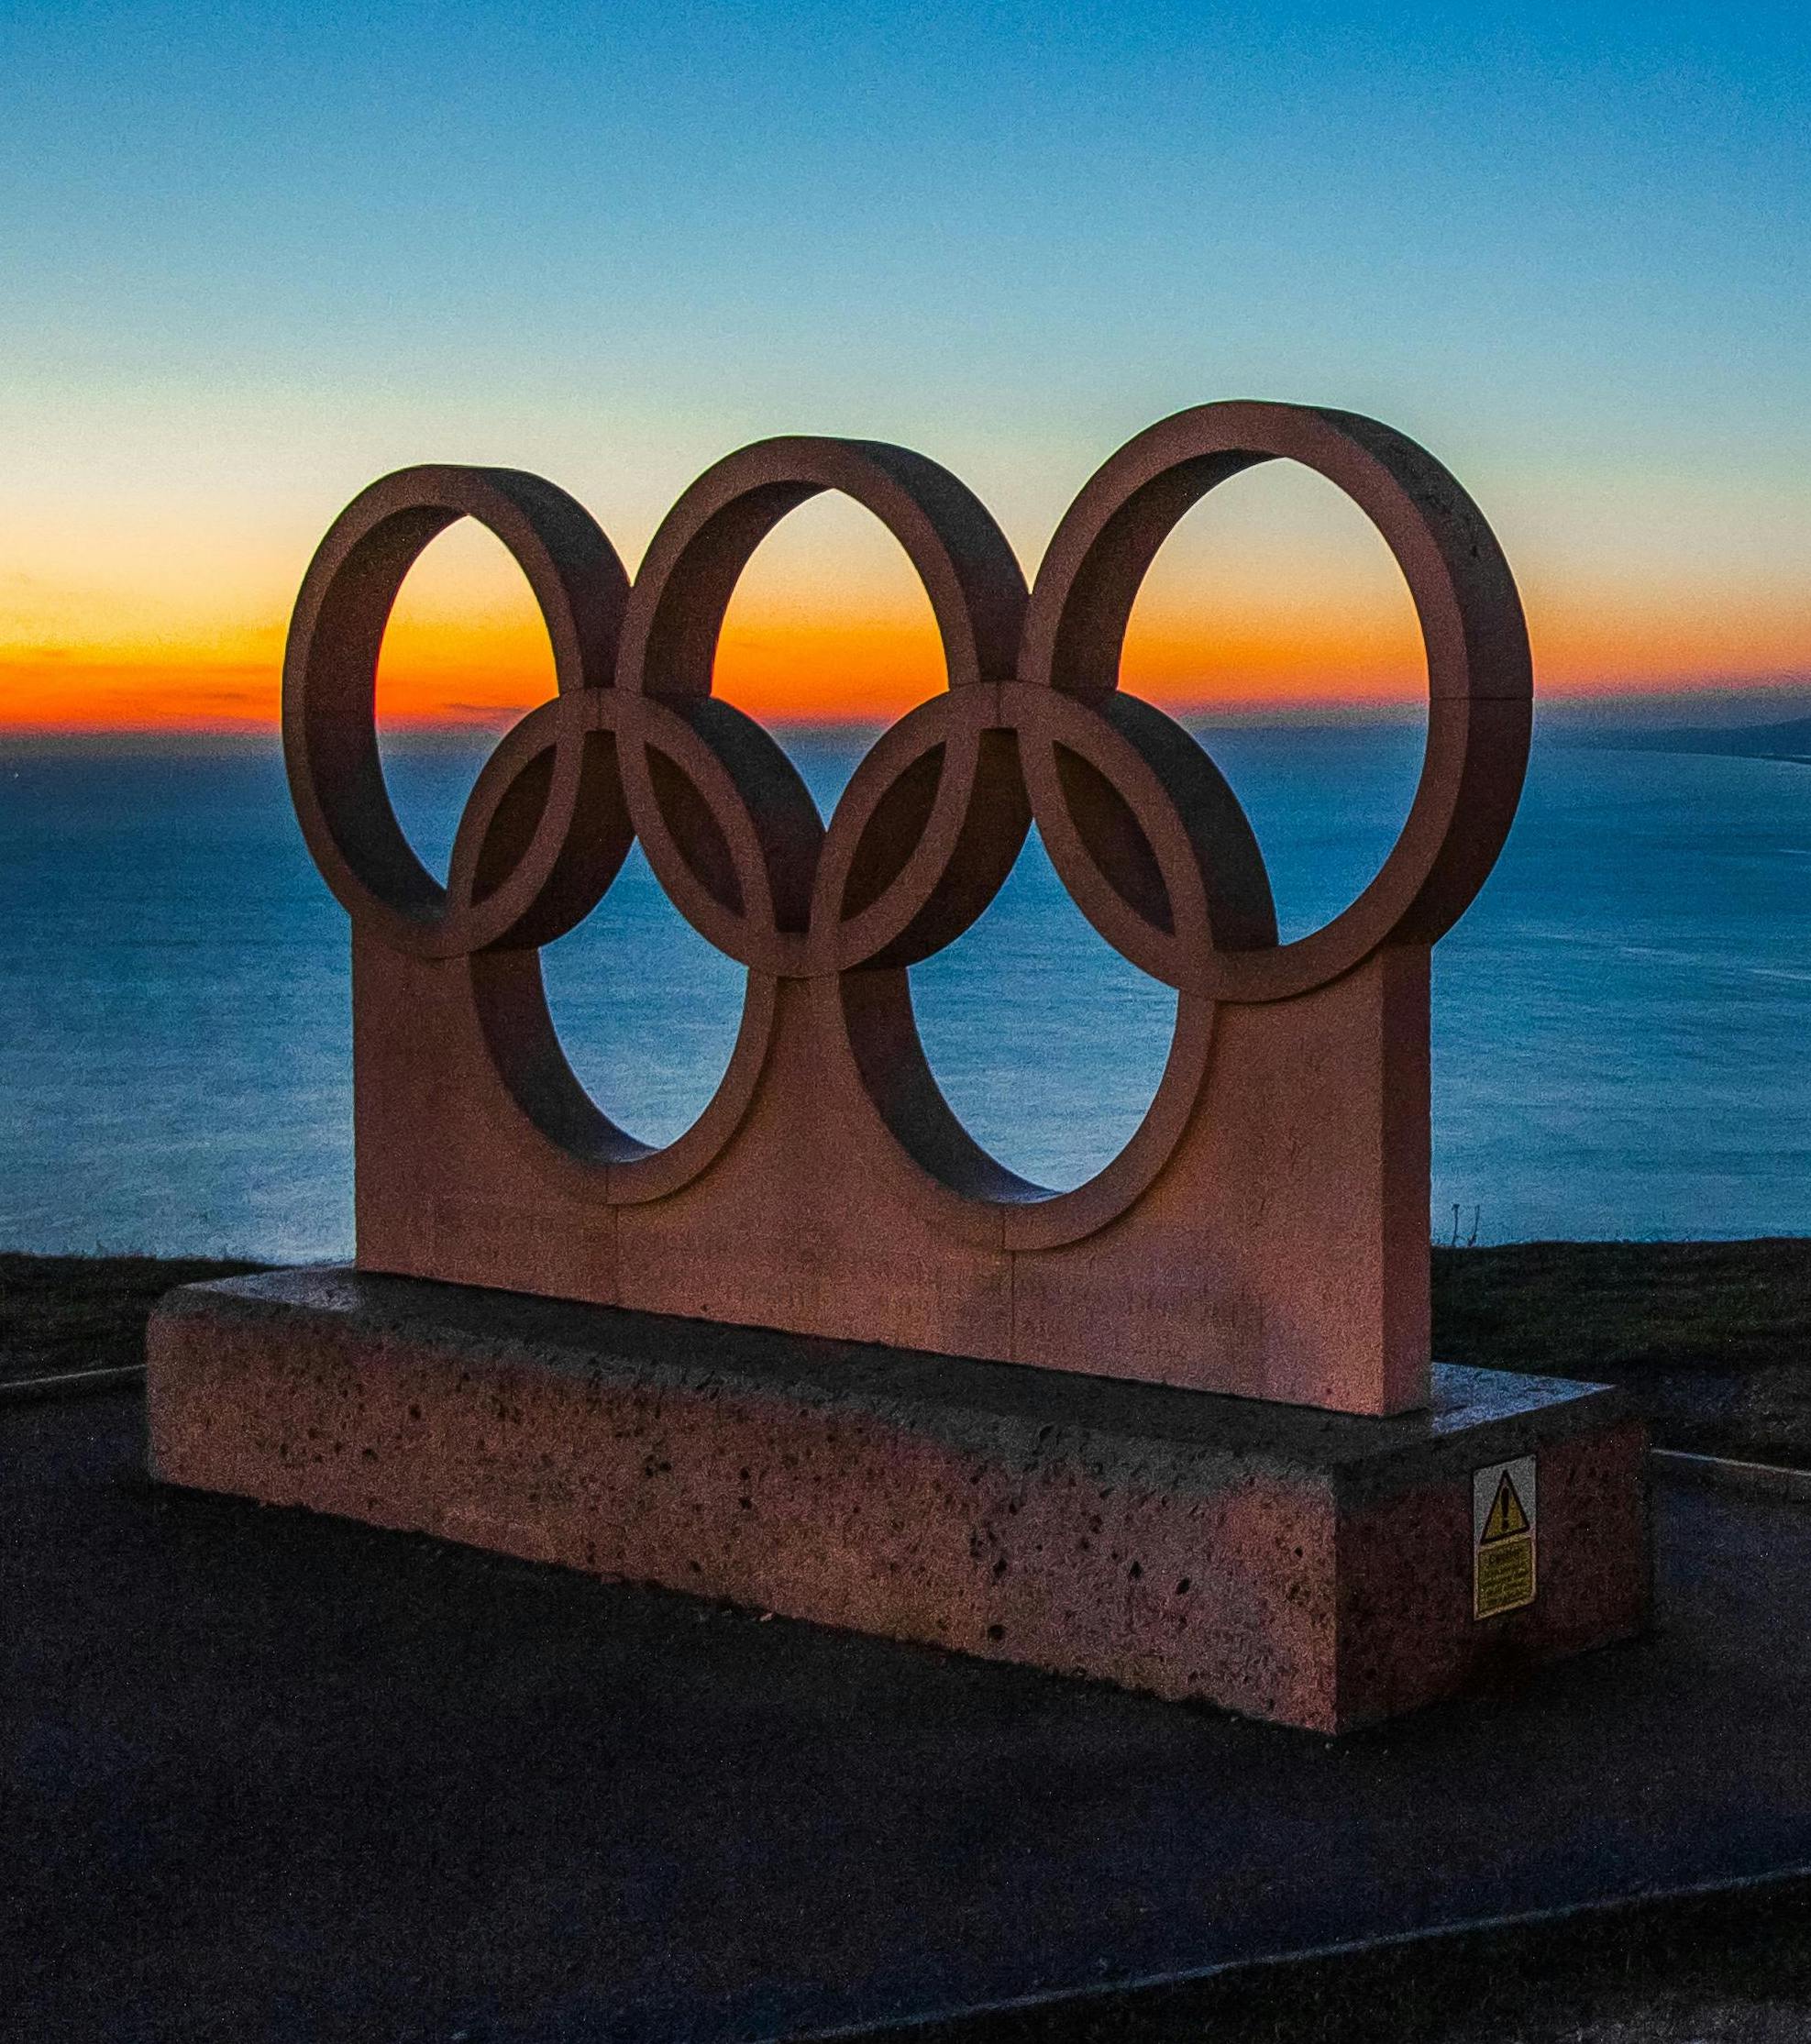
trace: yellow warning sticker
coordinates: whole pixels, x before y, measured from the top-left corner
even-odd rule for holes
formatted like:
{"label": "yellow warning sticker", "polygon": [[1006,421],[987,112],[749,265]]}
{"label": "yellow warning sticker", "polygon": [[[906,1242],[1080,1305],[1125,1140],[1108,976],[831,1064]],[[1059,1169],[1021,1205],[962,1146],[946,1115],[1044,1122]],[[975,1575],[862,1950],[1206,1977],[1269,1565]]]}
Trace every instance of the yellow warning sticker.
{"label": "yellow warning sticker", "polygon": [[1474,1619],[1481,1620],[1531,1605],[1537,1593],[1536,1535],[1538,1505],[1535,1458],[1529,1456],[1474,1472]]}
{"label": "yellow warning sticker", "polygon": [[1507,1467],[1500,1475],[1480,1540],[1481,1546],[1506,1540],[1529,1530],[1529,1520]]}

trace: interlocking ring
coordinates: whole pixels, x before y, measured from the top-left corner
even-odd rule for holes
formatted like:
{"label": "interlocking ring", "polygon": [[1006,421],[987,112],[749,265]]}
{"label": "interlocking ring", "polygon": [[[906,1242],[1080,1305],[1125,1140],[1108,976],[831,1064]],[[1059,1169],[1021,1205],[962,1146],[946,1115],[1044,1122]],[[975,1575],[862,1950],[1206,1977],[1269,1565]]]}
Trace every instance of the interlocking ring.
{"label": "interlocking ring", "polygon": [[[670,1193],[706,1167],[741,1124],[768,1055],[781,981],[803,982],[873,1125],[875,1163],[917,1204],[975,1242],[1044,1248],[1091,1232],[1125,1210],[1161,1172],[1200,1100],[1217,1003],[1286,1000],[1330,984],[1387,944],[1431,944],[1462,914],[1496,860],[1518,801],[1531,724],[1531,672],[1525,624],[1508,567],[1477,508],[1431,456],[1375,421],[1315,408],[1232,403],[1187,410],[1138,436],[1097,471],[1059,525],[1029,596],[1010,547],[985,507],[954,476],[917,454],[878,443],[799,437],[756,443],[713,466],[683,494],[661,525],[631,590],[609,541],[578,504],[547,483],[515,471],[417,468],[383,479],[355,500],[324,539],[298,598],[285,668],[285,749],[299,816],[317,864],[355,922],[398,952],[469,962],[473,995],[500,1075],[545,1135],[604,1173],[604,1197],[624,1202]],[[1120,657],[1133,599],[1160,546],[1185,513],[1220,481],[1273,457],[1299,460],[1343,490],[1375,524],[1403,571],[1419,618],[1430,675],[1429,737],[1417,793],[1396,846],[1353,905],[1309,936],[1279,945],[1264,860],[1236,798],[1203,747],[1162,711],[1118,690]],[[1055,1195],[1008,1172],[969,1136],[937,1088],[913,1021],[908,971],[968,929],[1004,884],[1034,820],[1071,898],[1108,944],[1178,994],[1176,1031],[1158,1093],[1125,1150],[1082,1188]],[[899,539],[928,592],[942,639],[948,686],[877,739],[824,826],[800,776],[761,725],[711,693],[716,644],[732,593],[759,542],[788,512],[825,490],[862,503]],[[505,735],[473,787],[441,890],[408,847],[384,790],[374,728],[375,665],[402,579],[428,541],[460,514],[482,521],[521,563],[549,627],[559,691]],[[570,1074],[546,1006],[537,951],[596,906],[636,839],[679,912],[747,974],[742,1024],[725,1077],[700,1121],[673,1144],[652,1151],[608,1121]]]}

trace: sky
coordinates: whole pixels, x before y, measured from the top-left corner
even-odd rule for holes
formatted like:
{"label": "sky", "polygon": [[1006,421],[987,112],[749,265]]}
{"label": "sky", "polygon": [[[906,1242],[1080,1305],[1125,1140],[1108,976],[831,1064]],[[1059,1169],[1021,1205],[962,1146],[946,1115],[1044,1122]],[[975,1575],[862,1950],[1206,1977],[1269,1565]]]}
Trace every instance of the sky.
{"label": "sky", "polygon": [[[587,503],[630,565],[691,476],[746,440],[797,430],[902,441],[954,468],[993,508],[1029,572],[1075,490],[1131,434],[1183,405],[1238,396],[1326,403],[1382,417],[1437,453],[1483,505],[1518,573],[1549,699],[1691,690],[1708,702],[1811,691],[1811,9],[1732,6],[1331,6],[810,5],[111,6],[0,6],[0,729],[271,728],[287,610],[315,543],[344,503],[375,475],[417,460],[467,460],[537,470]],[[1412,611],[1381,542],[1320,480],[1272,463],[1214,492],[1166,544],[1135,611],[1123,678],[1170,706],[1257,712],[1410,701],[1423,683]],[[718,667],[724,693],[773,715],[890,715],[941,682],[928,607],[893,543],[850,505],[819,500],[765,543],[732,607]],[[467,525],[436,542],[404,587],[380,675],[388,721],[495,723],[547,691],[550,662],[525,584],[491,537]]]}

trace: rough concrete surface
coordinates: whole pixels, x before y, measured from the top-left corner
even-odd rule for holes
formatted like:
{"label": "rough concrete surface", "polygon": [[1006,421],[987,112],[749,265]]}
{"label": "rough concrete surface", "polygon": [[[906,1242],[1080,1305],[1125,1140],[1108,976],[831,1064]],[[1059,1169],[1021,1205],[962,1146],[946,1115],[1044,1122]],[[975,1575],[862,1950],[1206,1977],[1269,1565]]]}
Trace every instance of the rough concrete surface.
{"label": "rough concrete surface", "polygon": [[[825,1622],[1117,1682],[1322,1731],[1344,1729],[1636,1630],[1649,1588],[1642,1431],[1611,1391],[1493,1373],[1438,1370],[1431,1411],[1379,1421],[1137,1385],[330,1270],[272,1274],[177,1291],[152,1314],[148,1341],[153,1462],[165,1481],[321,1510]],[[1473,1608],[1473,1471],[1533,1453],[1540,1469],[1539,1593],[1528,1608],[1478,1620]]]}

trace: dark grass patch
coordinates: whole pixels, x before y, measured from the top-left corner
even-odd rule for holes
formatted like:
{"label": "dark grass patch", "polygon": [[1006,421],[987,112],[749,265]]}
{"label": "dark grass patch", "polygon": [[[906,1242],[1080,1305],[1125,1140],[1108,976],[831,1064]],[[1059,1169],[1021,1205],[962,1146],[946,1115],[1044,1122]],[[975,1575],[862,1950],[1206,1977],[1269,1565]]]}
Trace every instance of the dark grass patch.
{"label": "dark grass patch", "polygon": [[1630,1392],[1665,1448],[1811,1467],[1811,1239],[1782,1238],[1722,1243],[1543,1243],[1433,1252],[1434,1352],[1444,1360],[1616,1384]]}
{"label": "dark grass patch", "polygon": [[177,1285],[243,1274],[264,1266],[244,1262],[127,1256],[50,1257],[0,1253],[0,1383],[143,1364],[144,1324],[154,1300]]}

